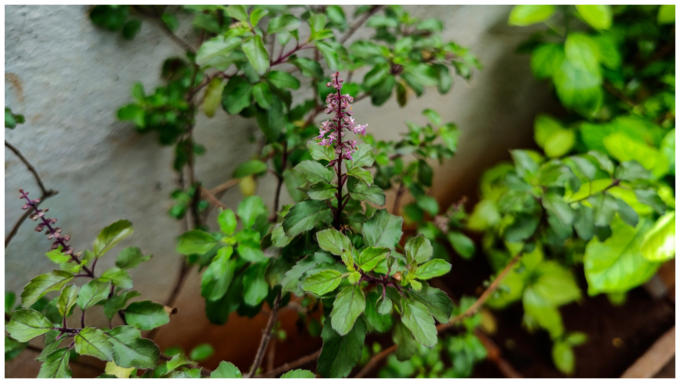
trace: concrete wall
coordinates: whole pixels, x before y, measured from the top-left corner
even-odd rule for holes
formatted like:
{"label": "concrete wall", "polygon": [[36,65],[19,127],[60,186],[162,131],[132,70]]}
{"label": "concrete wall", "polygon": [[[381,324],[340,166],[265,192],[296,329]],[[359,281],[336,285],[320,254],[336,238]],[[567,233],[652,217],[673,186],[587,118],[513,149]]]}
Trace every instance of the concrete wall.
{"label": "concrete wall", "polygon": [[[171,148],[160,147],[154,135],[138,135],[130,125],[116,120],[115,109],[129,102],[132,83],[140,80],[148,91],[160,83],[159,68],[164,58],[183,54],[152,21],[145,20],[141,31],[132,43],[115,34],[95,28],[88,19],[88,6],[6,6],[5,57],[5,105],[26,116],[27,122],[12,131],[6,129],[6,139],[20,149],[39,171],[47,187],[60,191],[45,204],[78,250],[89,248],[100,229],[118,219],[130,219],[137,230],[123,245],[138,246],[147,254],[154,254],[153,260],[132,271],[136,287],[148,300],[165,301],[178,273],[180,259],[173,249],[181,225],[166,214],[172,202],[168,195],[175,187]],[[355,104],[355,116],[380,139],[395,139],[406,130],[405,119],[423,124],[422,108],[435,108],[446,121],[455,121],[462,130],[458,156],[436,170],[433,194],[446,205],[464,194],[474,194],[480,171],[499,160],[508,158],[507,149],[530,146],[533,115],[554,105],[546,87],[532,79],[527,56],[512,53],[518,43],[527,37],[530,31],[506,26],[510,6],[405,6],[416,17],[437,17],[445,23],[444,38],[471,48],[485,67],[468,83],[457,77],[452,91],[444,97],[431,88],[419,100],[412,96],[406,108],[399,108],[394,98],[378,110],[365,101]],[[204,318],[199,274],[193,271],[177,303],[180,311],[159,333],[158,342],[163,347],[181,343],[186,349],[209,340],[218,351],[209,364],[227,359],[246,369],[266,319],[263,314],[251,320],[234,318],[225,326],[210,326]],[[199,115],[195,138],[209,150],[199,161],[196,173],[210,188],[228,180],[238,163],[254,155],[256,148],[247,138],[259,131],[254,121],[230,116],[220,110],[213,120]],[[32,276],[52,270],[53,266],[44,256],[50,241],[33,231],[33,222],[27,221],[5,251],[5,289],[19,293]],[[5,153],[5,231],[6,235],[22,213],[17,190],[22,187],[38,197],[39,189],[21,162],[9,150]],[[33,377],[38,373],[29,350],[20,359],[7,365],[7,377]],[[275,179],[269,175],[259,186],[259,194],[271,206]],[[235,209],[241,197],[237,187],[225,194],[221,202]],[[116,251],[102,259],[98,268],[103,271],[114,263]],[[197,42],[189,27],[178,33],[191,42]],[[294,312],[283,313],[284,324],[293,327]],[[102,316],[91,315],[92,324],[102,323]],[[319,345],[307,343],[301,347],[309,349]],[[295,356],[278,355],[277,361]],[[82,377],[95,374],[82,370]]]}

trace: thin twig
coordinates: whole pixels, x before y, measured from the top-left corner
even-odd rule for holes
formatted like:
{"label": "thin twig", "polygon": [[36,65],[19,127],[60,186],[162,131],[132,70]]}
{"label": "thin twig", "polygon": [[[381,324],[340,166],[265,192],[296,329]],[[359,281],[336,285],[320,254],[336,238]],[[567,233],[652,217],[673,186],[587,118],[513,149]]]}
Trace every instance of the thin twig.
{"label": "thin twig", "polygon": [[397,191],[396,194],[393,207],[392,212],[393,215],[397,215],[399,207],[400,199],[404,191],[404,186],[403,182],[401,183],[400,183]]}
{"label": "thin twig", "polygon": [[379,11],[385,5],[374,5],[372,8],[358,19],[355,22],[340,39],[339,41],[342,45],[350,36],[366,22],[366,20]]}
{"label": "thin twig", "polygon": [[[509,272],[520,257],[520,253],[513,257],[495,279],[478,299],[464,312],[451,319],[448,323],[440,324],[436,327],[438,332],[445,330],[452,327],[466,317],[474,315],[490,296],[498,287],[500,283]],[[397,345],[395,344],[372,357],[369,361],[359,372],[354,378],[361,378],[368,374],[381,361],[396,350]]]}
{"label": "thin twig", "polygon": [[18,149],[11,144],[5,141],[5,146],[11,150],[22,161],[33,175],[41,190],[42,194],[46,195],[51,193],[55,194],[56,192],[53,190],[47,190],[42,181],[36,169],[32,165],[22,154]]}
{"label": "thin twig", "polygon": [[210,203],[215,207],[220,207],[224,209],[228,209],[226,208],[228,207],[221,202],[209,191],[203,187],[201,187],[201,195],[209,200]]}
{"label": "thin twig", "polygon": [[262,336],[261,341],[254,360],[250,370],[246,377],[247,378],[252,378],[255,374],[261,363],[270,340],[272,335],[272,329],[277,319],[277,314],[281,298],[281,292],[279,291],[273,305],[271,313],[267,324]]}
{"label": "thin twig", "polygon": [[283,364],[283,365],[272,370],[267,372],[267,373],[256,376],[256,378],[271,378],[275,377],[280,374],[284,373],[298,367],[300,367],[317,359],[321,353],[321,349],[311,354],[306,356],[305,356],[295,361],[288,363]]}

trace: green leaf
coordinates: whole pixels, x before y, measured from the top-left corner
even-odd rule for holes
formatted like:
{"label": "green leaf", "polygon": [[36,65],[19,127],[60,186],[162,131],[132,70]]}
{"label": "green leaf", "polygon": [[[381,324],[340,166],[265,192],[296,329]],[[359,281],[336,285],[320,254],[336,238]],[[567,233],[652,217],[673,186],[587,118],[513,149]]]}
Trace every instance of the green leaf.
{"label": "green leaf", "polygon": [[250,23],[253,28],[255,28],[261,19],[268,14],[269,11],[265,9],[254,9],[250,16]]}
{"label": "green leaf", "polygon": [[98,279],[94,279],[81,287],[77,300],[78,306],[83,310],[85,310],[108,298],[110,290],[111,284],[110,282]]}
{"label": "green leaf", "polygon": [[58,335],[59,337],[60,332],[56,330],[51,330],[45,334],[44,340],[44,344],[43,349],[39,356],[35,359],[41,362],[45,362],[49,354],[53,352],[58,348],[61,343],[63,339],[56,340]]}
{"label": "green leaf", "polygon": [[225,234],[229,236],[233,234],[235,230],[237,225],[237,221],[235,213],[230,209],[226,209],[221,211],[219,215],[217,220],[221,231]]}
{"label": "green leaf", "polygon": [[437,342],[437,330],[434,324],[434,320],[432,316],[424,305],[416,301],[409,299],[402,299],[403,312],[402,317],[402,322],[411,332],[416,340],[417,341],[427,347],[433,347]]}
{"label": "green leaf", "polygon": [[462,233],[457,231],[451,231],[446,234],[447,238],[454,249],[462,258],[466,259],[470,259],[474,253],[475,249],[475,245],[473,241],[468,237]]}
{"label": "green leaf", "polygon": [[654,262],[663,262],[673,258],[675,254],[675,211],[670,211],[658,219],[650,230],[646,233],[641,246],[641,252],[645,259]]}
{"label": "green leaf", "polygon": [[57,302],[57,307],[62,317],[67,316],[71,309],[76,303],[79,288],[75,285],[66,285],[62,290],[60,294],[59,298]]}
{"label": "green leaf", "polygon": [[243,22],[247,22],[248,18],[247,10],[246,6],[242,5],[239,5],[234,4],[227,6],[226,11],[227,13],[230,17]]}
{"label": "green leaf", "polygon": [[345,235],[338,231],[334,229],[325,229],[327,230],[320,231],[316,233],[317,242],[321,248],[332,253],[336,255],[341,255],[344,251],[352,249],[353,247],[350,240]]}
{"label": "green leaf", "polygon": [[334,197],[337,191],[337,187],[333,185],[323,182],[319,182],[319,183],[312,185],[309,189],[307,193],[309,197],[313,200],[328,200]]}
{"label": "green leaf", "polygon": [[324,201],[307,200],[299,203],[292,207],[288,214],[284,217],[283,226],[285,233],[288,237],[294,237],[301,233],[311,230],[315,225],[328,222],[333,218],[331,210]]}
{"label": "green leaf", "polygon": [[256,35],[256,36],[246,39],[241,46],[253,68],[261,75],[269,68],[270,62],[269,54],[264,45],[261,37]]}
{"label": "green leaf", "polygon": [[604,145],[612,157],[622,162],[634,160],[640,163],[645,169],[650,170],[655,177],[659,178],[663,176],[668,172],[669,166],[668,161],[665,156],[656,149],[649,146],[643,141],[636,140],[624,133],[619,132],[606,136],[603,140]]}
{"label": "green leaf", "polygon": [[265,109],[269,109],[273,101],[274,96],[270,89],[268,83],[264,82],[258,82],[253,88],[253,96],[255,100],[261,108]]}
{"label": "green leaf", "polygon": [[557,307],[571,302],[580,299],[581,295],[580,289],[572,273],[557,263],[552,261],[541,261],[532,271],[531,279],[524,290],[523,297],[526,306],[528,300],[531,304],[537,307]]}
{"label": "green leaf", "polygon": [[98,279],[104,282],[110,282],[114,285],[120,287],[124,289],[131,289],[133,286],[133,281],[131,277],[127,271],[123,269],[117,267],[113,267],[105,271]]}
{"label": "green leaf", "polygon": [[366,325],[363,320],[358,320],[350,332],[343,336],[339,334],[333,329],[330,318],[326,318],[321,335],[323,342],[323,346],[317,364],[317,372],[327,378],[343,378],[348,376],[361,357],[361,351],[367,331]]}
{"label": "green leaf", "polygon": [[125,368],[152,369],[156,367],[158,363],[160,355],[160,351],[157,345],[153,341],[142,338],[140,330],[134,327],[125,325],[117,327],[106,332],[114,350],[113,358],[116,365]]}
{"label": "green leaf", "polygon": [[[535,76],[540,79],[551,77],[560,67],[565,59],[564,45],[560,44],[554,44],[542,44],[533,51],[531,57],[531,69]],[[537,144],[538,142],[540,147],[542,145],[537,139]]]}
{"label": "green leaf", "polygon": [[123,309],[127,306],[127,301],[133,298],[142,295],[135,291],[125,291],[120,293],[120,295],[114,295],[109,299],[105,301],[104,306],[104,312],[107,318],[110,320],[118,313],[118,311]]}
{"label": "green leaf", "polygon": [[287,88],[291,89],[296,90],[300,88],[300,81],[295,77],[288,72],[278,71],[269,71],[264,77],[273,85],[278,88],[282,89]]}
{"label": "green leaf", "polygon": [[214,348],[209,344],[200,344],[193,349],[190,353],[190,359],[194,361],[202,361],[207,359],[214,354]]}
{"label": "green leaf", "polygon": [[22,309],[22,310],[15,311],[6,327],[6,329],[10,336],[20,342],[26,342],[36,337],[49,332],[53,327],[52,323],[39,312],[31,309]]}
{"label": "green leaf", "polygon": [[570,33],[567,38],[565,44],[565,53],[566,57],[574,66],[584,70],[597,73],[599,68],[599,64],[598,60],[600,55],[598,44],[586,34],[582,33]]}
{"label": "green leaf", "polygon": [[322,79],[324,74],[323,70],[318,62],[309,59],[303,58],[297,58],[289,60],[289,62],[299,68],[304,76],[314,78],[318,80]]}
{"label": "green leaf", "polygon": [[204,42],[198,50],[196,56],[196,63],[201,67],[209,66],[213,63],[218,63],[220,58],[226,57],[235,49],[240,46],[243,40],[239,37],[231,37],[217,36]]}
{"label": "green leaf", "polygon": [[390,252],[390,249],[382,247],[368,247],[362,250],[357,260],[356,260],[359,266],[363,271],[368,272],[372,270],[382,261],[383,261]]}
{"label": "green leaf", "polygon": [[237,209],[237,215],[241,218],[242,222],[244,228],[251,228],[255,224],[257,219],[260,215],[267,214],[267,209],[261,197],[254,195],[256,196],[250,196],[241,201]]}
{"label": "green leaf", "polygon": [[565,342],[559,341],[554,343],[552,350],[552,357],[556,367],[558,368],[558,370],[567,375],[572,375],[574,371],[575,367],[575,356],[572,349],[571,345]]}
{"label": "green leaf", "polygon": [[391,75],[387,75],[376,85],[371,89],[371,101],[373,105],[378,106],[382,105],[391,97],[392,91],[396,83],[396,78]]}
{"label": "green leaf", "polygon": [[140,249],[137,247],[130,247],[122,250],[118,255],[116,261],[116,266],[122,269],[130,269],[134,268],[143,262],[147,261],[151,259],[152,255],[144,256]]}
{"label": "green leaf", "polygon": [[369,324],[377,331],[382,333],[389,331],[392,327],[393,323],[392,316],[388,314],[383,314],[379,313],[376,304],[378,300],[381,296],[375,291],[373,291],[368,294],[366,308],[366,318]]}
{"label": "green leaf", "polygon": [[538,226],[539,221],[536,217],[524,214],[519,214],[515,216],[513,223],[506,227],[503,234],[504,238],[509,242],[521,242],[529,238],[535,231]]}
{"label": "green leaf", "polygon": [[298,30],[301,24],[299,19],[294,16],[289,14],[285,14],[277,17],[272,18],[269,23],[267,33],[272,34],[282,32],[290,32]]}
{"label": "green leaf", "polygon": [[634,160],[621,163],[617,168],[615,174],[615,178],[620,180],[629,181],[635,181],[641,179],[648,179],[651,177],[651,173],[645,169],[641,164]]}
{"label": "green leaf", "polygon": [[660,24],[671,24],[675,22],[675,4],[665,4],[660,6],[657,17],[657,22]]}
{"label": "green leaf", "polygon": [[545,209],[552,213],[565,225],[570,226],[573,222],[575,217],[574,213],[569,205],[563,200],[561,196],[555,193],[546,193],[542,199],[542,204]]}
{"label": "green leaf", "polygon": [[293,292],[297,295],[300,296],[304,294],[302,290],[297,288],[304,274],[310,270],[314,269],[315,266],[321,263],[326,263],[331,264],[335,263],[335,259],[326,253],[317,252],[300,260],[287,272],[282,280],[281,279],[282,292],[286,292],[288,291]]}
{"label": "green leaf", "polygon": [[595,226],[604,227],[609,225],[615,214],[618,207],[618,204],[615,198],[608,194],[600,193],[588,198],[588,201],[593,208],[593,217]]}
{"label": "green leaf", "polygon": [[555,7],[552,5],[538,5],[533,4],[529,5],[518,5],[514,6],[510,14],[508,22],[509,25],[520,26],[525,26],[545,21],[551,17],[555,11]]}
{"label": "green leaf", "polygon": [[454,307],[453,303],[446,293],[436,288],[430,287],[427,283],[423,283],[423,288],[419,291],[412,290],[407,292],[407,296],[423,304],[431,315],[434,316],[437,321],[441,323],[448,323]]}
{"label": "green leaf", "polygon": [[240,371],[236,366],[229,362],[221,361],[217,369],[212,372],[210,376],[212,378],[224,378],[229,379],[242,378],[242,375]]}
{"label": "green leaf", "polygon": [[59,290],[73,278],[73,274],[65,271],[53,270],[52,272],[40,275],[32,279],[25,287],[21,295],[23,307],[30,307],[44,295],[51,291]]}
{"label": "green leaf", "polygon": [[245,78],[238,76],[232,76],[224,89],[222,95],[222,107],[230,114],[237,114],[247,107],[251,105],[252,85]]}
{"label": "green leaf", "polygon": [[373,184],[374,180],[374,179],[371,173],[367,170],[359,168],[353,168],[347,172],[348,175],[354,177],[359,180],[363,181],[367,186],[371,186]]}
{"label": "green leaf", "polygon": [[267,164],[261,161],[257,160],[251,160],[244,162],[239,165],[234,172],[232,176],[234,178],[243,178],[250,175],[262,173],[266,172],[267,168]]}
{"label": "green leaf", "polygon": [[45,254],[53,263],[60,264],[66,262],[67,262],[72,259],[71,256],[62,252],[63,248],[64,247],[60,246],[56,249],[54,249]]}
{"label": "green leaf", "polygon": [[600,86],[602,82],[601,77],[598,72],[586,70],[574,65],[570,61],[565,60],[555,73],[553,77],[559,98],[566,107],[574,108],[578,111],[585,111],[592,112],[599,108],[602,101],[602,91]]}
{"label": "green leaf", "polygon": [[299,163],[295,168],[298,171],[312,184],[323,182],[329,183],[333,180],[334,174],[332,170],[326,167],[315,161],[306,160]]}
{"label": "green leaf", "polygon": [[594,28],[600,30],[605,30],[610,28],[612,24],[612,11],[610,5],[586,5],[583,4],[575,6],[580,16],[590,25]]}
{"label": "green leaf", "polygon": [[549,137],[545,144],[544,149],[546,155],[551,158],[556,158],[561,157],[568,153],[574,146],[576,142],[576,135],[574,131],[568,129],[564,129],[556,132]]}
{"label": "green leaf", "polygon": [[154,302],[148,301],[144,301],[131,303],[125,310],[125,316],[127,323],[141,330],[150,330],[163,325],[169,323],[169,315],[165,310],[163,305]]}
{"label": "green leaf", "polygon": [[179,238],[176,250],[178,253],[186,255],[197,254],[201,255],[204,254],[210,250],[217,244],[218,240],[213,237],[209,234],[200,230],[194,230],[183,233]]}
{"label": "green leaf", "polygon": [[616,198],[618,216],[627,224],[632,227],[636,227],[639,221],[639,217],[635,210],[623,200]]}
{"label": "green leaf", "polygon": [[334,150],[331,146],[320,145],[314,141],[310,141],[307,143],[307,147],[310,152],[310,154],[314,160],[319,161],[324,160],[328,161],[332,161],[335,156]]}
{"label": "green leaf", "polygon": [[182,352],[179,353],[174,355],[171,360],[167,362],[167,371],[169,372],[175,370],[180,367],[192,364],[192,361]]}
{"label": "green leaf", "polygon": [[361,182],[355,178],[349,178],[347,181],[347,188],[349,192],[350,197],[355,200],[360,201],[365,201],[381,206],[385,205],[385,195],[383,191],[377,185],[367,186],[365,182]]}
{"label": "green leaf", "polygon": [[424,263],[430,259],[433,253],[433,249],[431,244],[429,240],[422,235],[424,234],[419,234],[418,236],[410,238],[406,243],[404,248],[405,250],[405,254],[408,264],[414,261],[418,264]]}
{"label": "green leaf", "polygon": [[302,284],[302,289],[304,290],[320,296],[335,290],[339,285],[344,277],[343,274],[335,270],[322,270],[307,277]]}
{"label": "green leaf", "polygon": [[333,308],[331,314],[331,324],[334,330],[338,332],[341,336],[347,335],[352,329],[356,320],[365,310],[366,304],[364,293],[359,285],[344,287],[337,296],[333,304]]}
{"label": "green leaf", "polygon": [[41,367],[37,378],[72,378],[72,373],[69,367],[70,351],[70,347],[64,347],[57,350],[48,355]]}
{"label": "green leaf", "polygon": [[84,327],[75,337],[75,349],[78,354],[92,356],[105,361],[112,361],[114,351],[113,346],[104,332],[98,329],[89,327]]}
{"label": "green leaf", "polygon": [[591,296],[603,292],[609,293],[624,292],[644,283],[652,277],[659,267],[660,263],[650,262],[642,256],[641,247],[645,234],[650,230],[651,224],[648,220],[641,220],[636,229],[625,224],[619,219],[615,219],[611,225],[612,234],[605,242],[600,242],[597,238],[593,238],[587,245],[584,260],[585,275],[588,282],[588,292]]}
{"label": "green leaf", "polygon": [[313,35],[316,32],[321,31],[325,26],[327,22],[327,18],[326,15],[322,14],[313,14],[308,21]]}
{"label": "green leaf", "polygon": [[93,250],[97,259],[114,247],[124,239],[133,233],[133,230],[131,222],[127,220],[120,220],[104,228],[98,235],[95,241]]}
{"label": "green leaf", "polygon": [[395,248],[402,236],[402,228],[403,218],[392,215],[383,209],[378,211],[363,225],[362,232],[366,245],[374,247],[385,247],[391,249]]}
{"label": "green leaf", "polygon": [[419,266],[416,271],[414,277],[421,280],[425,280],[437,277],[446,274],[450,271],[452,266],[447,262],[441,259],[434,259]]}
{"label": "green leaf", "polygon": [[237,261],[229,261],[234,249],[230,245],[219,249],[217,254],[201,277],[201,294],[207,301],[214,301],[222,298],[227,291],[232,281],[237,265]]}
{"label": "green leaf", "polygon": [[250,306],[257,306],[267,295],[269,291],[269,286],[265,279],[265,274],[267,266],[267,262],[261,262],[250,266],[245,271],[243,277],[243,284],[244,288],[243,301]]}
{"label": "green leaf", "polygon": [[202,109],[206,116],[210,118],[214,117],[217,109],[220,104],[222,98],[222,94],[226,84],[221,78],[214,78],[207,87],[203,98]]}
{"label": "green leaf", "polygon": [[347,162],[347,169],[349,170],[357,168],[369,167],[372,166],[375,160],[375,151],[371,145],[367,144],[359,144],[353,154],[353,160]]}
{"label": "green leaf", "polygon": [[308,370],[296,369],[287,372],[280,377],[280,379],[288,378],[295,379],[312,379],[316,378],[316,375],[312,372]]}
{"label": "green leaf", "polygon": [[392,338],[397,347],[395,354],[397,359],[401,361],[409,360],[415,353],[418,347],[413,335],[405,325],[400,320],[395,322]]}

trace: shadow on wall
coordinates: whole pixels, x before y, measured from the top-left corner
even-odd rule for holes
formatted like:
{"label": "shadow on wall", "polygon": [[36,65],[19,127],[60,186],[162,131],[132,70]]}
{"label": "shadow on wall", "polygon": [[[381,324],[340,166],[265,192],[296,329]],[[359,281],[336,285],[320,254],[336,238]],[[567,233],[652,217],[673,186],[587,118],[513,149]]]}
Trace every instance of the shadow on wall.
{"label": "shadow on wall", "polygon": [[[147,23],[132,44],[94,28],[87,19],[86,6],[8,6],[6,28],[6,69],[23,81],[24,104],[9,81],[5,86],[8,104],[27,117],[28,124],[6,134],[9,141],[20,147],[42,175],[47,186],[60,190],[60,195],[49,200],[49,206],[73,238],[77,249],[89,247],[100,228],[117,219],[128,218],[135,224],[136,232],[123,245],[136,246],[155,257],[143,267],[134,271],[135,287],[148,299],[164,301],[178,273],[180,259],[174,251],[179,225],[165,214],[171,203],[168,196],[174,185],[171,148],[160,148],[152,136],[141,137],[130,127],[115,120],[115,109],[129,101],[130,86],[141,79],[148,91],[158,84],[158,67],[165,57],[181,54],[152,23]],[[431,88],[420,98],[410,97],[406,108],[399,108],[394,98],[377,110],[366,101],[354,104],[357,118],[368,125],[378,139],[394,139],[407,129],[403,121],[426,122],[420,112],[427,107],[439,111],[444,122],[456,122],[461,132],[457,157],[435,168],[433,193],[444,209],[463,195],[474,201],[480,174],[499,160],[509,159],[508,149],[533,147],[533,118],[539,111],[558,110],[546,85],[537,82],[530,72],[528,56],[515,54],[513,49],[532,32],[524,27],[521,34],[506,24],[510,6],[406,6],[418,17],[437,17],[445,22],[444,40],[452,40],[471,49],[484,65],[468,84],[458,77],[450,94],[441,95]],[[211,343],[216,352],[204,365],[212,369],[222,360],[230,360],[243,370],[248,369],[267,319],[265,312],[250,319],[232,315],[225,326],[209,325],[204,313],[204,302],[200,295],[200,275],[193,269],[176,304],[180,311],[160,330],[156,339],[162,349],[180,344],[186,351],[201,343]],[[219,113],[212,121],[199,114],[197,140],[207,146],[208,153],[198,164],[197,172],[210,188],[226,180],[238,164],[255,152],[255,145],[245,143],[257,128],[254,121]],[[26,275],[50,271],[51,264],[43,255],[49,244],[27,225],[16,235],[6,259],[6,288],[18,292],[28,282]],[[295,310],[283,310],[280,317],[289,338],[284,342],[277,342],[272,364],[276,366],[319,349],[321,341],[297,333]],[[33,185],[32,179],[9,152],[6,157],[6,227],[10,228],[22,211],[14,196],[16,189]],[[39,366],[35,352],[29,350],[6,365],[6,377],[36,377]],[[273,197],[273,178],[268,176],[260,183],[259,192],[268,205]],[[234,187],[221,200],[234,209],[242,197]],[[99,370],[73,366],[74,376],[91,377],[99,375]],[[55,65],[43,65],[33,56],[39,51],[55,60]],[[27,29],[34,18],[42,19],[40,31]],[[58,91],[59,85],[71,81],[67,91]],[[387,209],[392,207],[393,193],[388,192]],[[67,144],[70,149],[62,151],[58,146]],[[104,319],[92,317],[93,324]],[[79,25],[76,31],[67,25]]]}

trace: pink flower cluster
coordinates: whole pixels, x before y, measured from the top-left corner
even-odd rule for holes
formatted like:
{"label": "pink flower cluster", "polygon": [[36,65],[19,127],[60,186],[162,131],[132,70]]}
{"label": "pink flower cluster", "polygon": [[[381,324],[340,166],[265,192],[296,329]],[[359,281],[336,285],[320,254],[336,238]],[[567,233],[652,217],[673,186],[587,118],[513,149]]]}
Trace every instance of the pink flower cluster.
{"label": "pink flower cluster", "polygon": [[[320,129],[320,135],[315,139],[320,140],[319,145],[329,146],[336,145],[335,149],[335,153],[340,155],[342,159],[353,160],[351,155],[356,149],[356,140],[342,141],[345,134],[344,129],[359,135],[365,135],[367,124],[363,125],[357,124],[352,116],[353,113],[351,103],[355,100],[349,94],[341,96],[342,82],[343,82],[338,71],[333,76],[334,78],[326,85],[338,91],[328,95],[326,99],[326,106],[325,113],[330,114],[335,113],[335,118],[323,122]],[[335,163],[335,160],[328,165],[331,166]]]}

